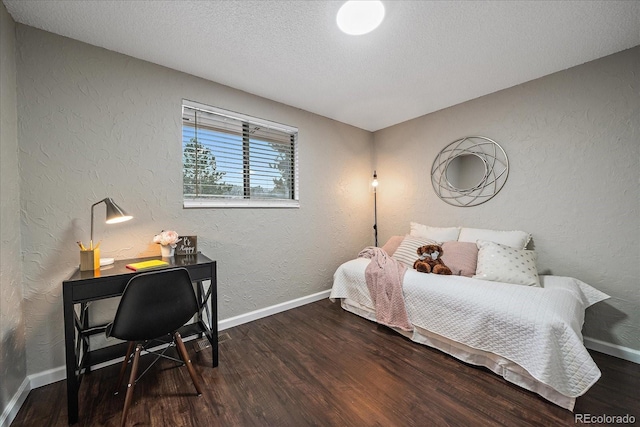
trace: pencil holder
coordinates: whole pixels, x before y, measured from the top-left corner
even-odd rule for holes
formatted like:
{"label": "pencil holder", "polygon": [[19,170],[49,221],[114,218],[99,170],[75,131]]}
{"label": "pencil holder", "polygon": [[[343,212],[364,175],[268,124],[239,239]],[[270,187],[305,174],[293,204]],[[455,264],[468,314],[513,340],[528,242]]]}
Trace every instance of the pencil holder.
{"label": "pencil holder", "polygon": [[100,252],[99,248],[91,250],[80,250],[80,271],[96,270],[100,268]]}

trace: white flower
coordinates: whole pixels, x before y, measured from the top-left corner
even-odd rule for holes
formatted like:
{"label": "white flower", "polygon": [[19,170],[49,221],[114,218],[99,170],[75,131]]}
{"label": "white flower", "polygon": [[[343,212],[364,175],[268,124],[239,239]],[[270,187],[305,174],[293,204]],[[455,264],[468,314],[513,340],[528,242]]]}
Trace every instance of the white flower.
{"label": "white flower", "polygon": [[159,234],[153,237],[153,242],[163,245],[169,245],[175,248],[180,240],[179,235],[174,231],[170,230],[164,231],[164,230]]}

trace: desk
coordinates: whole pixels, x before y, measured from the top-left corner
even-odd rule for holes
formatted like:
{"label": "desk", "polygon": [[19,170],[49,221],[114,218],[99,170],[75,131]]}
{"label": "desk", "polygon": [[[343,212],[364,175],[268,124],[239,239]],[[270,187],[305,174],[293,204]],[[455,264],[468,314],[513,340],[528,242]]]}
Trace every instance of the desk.
{"label": "desk", "polygon": [[[154,259],[160,259],[160,257],[117,260],[113,265],[104,267],[95,271],[84,271],[76,270],[70,278],[63,282],[63,300],[68,411],[69,425],[78,422],[78,392],[83,374],[90,372],[92,366],[111,360],[125,357],[127,344],[123,342],[91,351],[89,337],[104,332],[107,325],[89,326],[89,302],[122,295],[126,285],[131,278],[139,273],[126,268],[127,264]],[[216,262],[200,253],[193,255],[179,256],[169,259],[170,267],[186,267],[195,285],[199,308],[193,322],[180,329],[180,333],[184,338],[195,335],[207,337],[212,349],[213,368],[218,365],[217,282]],[[203,281],[210,280],[210,285],[206,290]]]}

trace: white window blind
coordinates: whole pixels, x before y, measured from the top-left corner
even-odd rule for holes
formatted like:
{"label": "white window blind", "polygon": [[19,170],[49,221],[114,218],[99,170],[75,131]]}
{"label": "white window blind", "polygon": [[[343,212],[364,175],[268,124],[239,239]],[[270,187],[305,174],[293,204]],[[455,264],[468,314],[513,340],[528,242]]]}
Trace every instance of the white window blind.
{"label": "white window blind", "polygon": [[188,101],[183,101],[182,128],[183,175],[183,202],[185,207],[299,207],[298,191],[297,128],[244,115]]}

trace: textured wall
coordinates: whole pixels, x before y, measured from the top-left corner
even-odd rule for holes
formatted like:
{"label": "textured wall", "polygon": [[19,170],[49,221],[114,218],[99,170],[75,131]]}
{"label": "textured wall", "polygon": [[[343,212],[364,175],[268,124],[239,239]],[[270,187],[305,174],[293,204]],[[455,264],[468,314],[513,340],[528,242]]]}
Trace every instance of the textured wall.
{"label": "textured wall", "polygon": [[[78,264],[76,240],[89,240],[90,205],[109,195],[135,218],[130,222],[108,226],[96,221],[95,235],[102,237],[102,256],[125,258],[160,253],[150,239],[163,229],[173,229],[184,235],[197,235],[199,250],[218,261],[219,315],[222,319],[329,289],[334,269],[372,240],[369,228],[372,202],[368,189],[371,161],[372,133],[172,70],[18,24],[18,97],[22,224],[24,247],[25,302],[29,374],[64,365],[61,283]],[[182,209],[181,186],[181,102],[183,98],[299,127],[300,209]],[[96,208],[97,217],[104,215],[102,204]]]}
{"label": "textured wall", "polygon": [[[584,335],[634,349],[640,349],[640,148],[640,46],[632,49],[434,113],[374,133],[374,159],[379,178],[379,227],[383,242],[389,235],[408,233],[410,220],[432,225],[525,230],[533,234],[534,249],[539,253],[539,267],[542,272],[576,277],[609,294],[612,298],[587,310]],[[506,185],[496,197],[481,206],[464,208],[450,206],[436,197],[430,181],[430,169],[437,152],[456,139],[467,135],[481,135],[494,139],[502,145],[509,157],[510,171]]]}
{"label": "textured wall", "polygon": [[[24,287],[28,372],[34,373],[64,365],[61,283],[79,263],[75,240],[88,240],[91,204],[109,195],[136,217],[130,222],[109,226],[96,222],[96,235],[102,237],[103,256],[123,258],[159,253],[150,238],[164,228],[199,236],[199,249],[219,262],[219,318],[226,318],[330,288],[334,268],[371,242],[371,140],[375,140],[374,158],[381,184],[378,195],[380,240],[407,231],[410,220],[431,224],[523,229],[533,233],[542,271],[577,277],[614,296],[588,311],[585,335],[638,349],[639,218],[638,48],[556,74],[389,128],[374,134],[201,79],[18,24],[17,91]],[[184,98],[299,127],[301,209],[181,209],[180,102]],[[437,151],[457,137],[480,133],[503,144],[511,162],[511,172],[504,190],[489,203],[473,208],[453,208],[436,198],[428,174]],[[5,164],[7,157],[2,155],[3,257],[5,221]],[[5,85],[3,79],[2,147],[5,151]],[[17,190],[12,190],[9,207],[17,211]],[[19,261],[10,274],[19,279]],[[3,302],[6,278],[2,269]],[[12,353],[20,362],[24,353]],[[113,305],[103,308],[106,316]]]}
{"label": "textured wall", "polygon": [[22,308],[22,266],[20,248],[20,220],[17,123],[16,94],[15,25],[5,8],[4,4],[0,3],[0,200],[0,358],[0,415],[2,413],[26,377],[26,357],[24,319]]}

